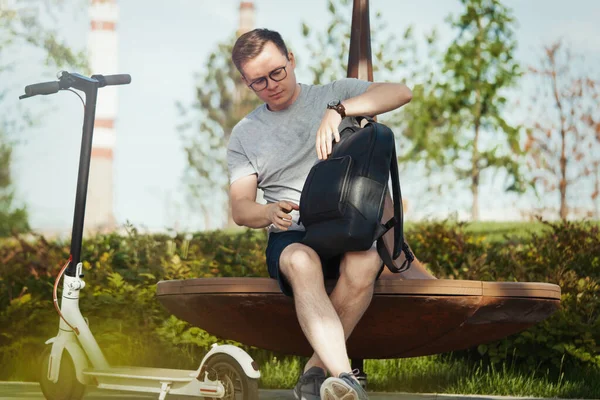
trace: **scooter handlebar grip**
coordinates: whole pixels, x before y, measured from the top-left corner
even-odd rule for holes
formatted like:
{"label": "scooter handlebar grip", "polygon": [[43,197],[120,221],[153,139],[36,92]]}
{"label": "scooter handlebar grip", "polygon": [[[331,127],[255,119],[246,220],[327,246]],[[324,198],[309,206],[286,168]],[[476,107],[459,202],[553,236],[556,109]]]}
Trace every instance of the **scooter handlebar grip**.
{"label": "scooter handlebar grip", "polygon": [[128,74],[118,74],[116,75],[107,75],[103,76],[106,86],[117,85],[122,85],[131,83],[131,76]]}
{"label": "scooter handlebar grip", "polygon": [[47,95],[51,94],[56,93],[60,90],[59,82],[55,81],[46,82],[29,85],[25,87],[25,93],[28,97],[38,95]]}

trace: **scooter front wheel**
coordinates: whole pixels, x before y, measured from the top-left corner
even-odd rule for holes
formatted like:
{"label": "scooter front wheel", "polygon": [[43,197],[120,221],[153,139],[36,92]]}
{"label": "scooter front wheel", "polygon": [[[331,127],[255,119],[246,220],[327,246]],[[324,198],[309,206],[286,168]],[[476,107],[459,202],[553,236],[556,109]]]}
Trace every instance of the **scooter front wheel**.
{"label": "scooter front wheel", "polygon": [[258,380],[250,378],[247,376],[236,359],[228,354],[220,353],[209,358],[206,362],[207,369],[214,370],[225,389],[225,394],[223,399],[230,400],[258,400]]}
{"label": "scooter front wheel", "polygon": [[40,386],[44,395],[47,400],[80,400],[84,395],[86,387],[77,380],[74,364],[70,355],[66,350],[64,350],[61,359],[58,382],[51,382],[48,378],[48,369],[50,361],[51,346],[46,349],[42,355],[42,365],[40,373]]}

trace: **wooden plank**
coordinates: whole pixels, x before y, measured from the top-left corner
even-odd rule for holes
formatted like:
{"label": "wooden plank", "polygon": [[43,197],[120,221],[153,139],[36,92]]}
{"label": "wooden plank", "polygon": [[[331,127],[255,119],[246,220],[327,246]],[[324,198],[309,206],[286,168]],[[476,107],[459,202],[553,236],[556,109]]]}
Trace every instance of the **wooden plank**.
{"label": "wooden plank", "polygon": [[[558,286],[550,283],[512,282],[489,282],[458,280],[431,280],[427,279],[411,280],[403,280],[398,274],[397,279],[386,279],[378,280],[375,285],[375,295],[438,295],[442,296],[463,295],[495,297],[521,297],[542,298],[560,300],[561,292]],[[281,295],[277,282],[273,279],[267,278],[199,278],[195,279],[159,282],[157,289],[157,295],[228,293],[251,294],[255,293]],[[329,292],[333,289],[335,282],[329,281],[325,284]]]}
{"label": "wooden plank", "polygon": [[561,299],[561,288],[557,285],[548,283],[526,282],[482,282],[483,291],[483,295],[491,297],[517,297],[540,298],[559,300]]}

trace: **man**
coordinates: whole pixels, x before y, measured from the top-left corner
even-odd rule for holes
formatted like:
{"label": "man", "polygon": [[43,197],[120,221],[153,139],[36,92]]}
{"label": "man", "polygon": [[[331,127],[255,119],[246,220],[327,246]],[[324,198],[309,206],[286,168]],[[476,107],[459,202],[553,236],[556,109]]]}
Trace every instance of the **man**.
{"label": "man", "polygon": [[[297,83],[295,73],[296,61],[278,33],[265,29],[256,29],[241,36],[234,45],[232,59],[242,76],[242,80],[264,103],[240,121],[233,130],[228,147],[228,163],[230,175],[230,194],[233,218],[237,224],[253,228],[269,228],[269,238],[266,253],[269,275],[278,280],[282,293],[293,297],[300,326],[314,351],[293,391],[297,399],[367,399],[367,395],[352,373],[346,350],[345,342],[369,305],[373,295],[374,282],[382,271],[382,263],[375,248],[362,252],[352,252],[332,260],[323,260],[310,248],[300,243],[305,231],[298,223],[298,205],[304,181],[313,165],[331,154],[333,140],[339,141],[338,127],[344,116],[376,115],[399,108],[411,100],[412,93],[404,84],[367,82],[354,79],[342,79],[327,85],[312,86]],[[328,298],[324,284],[326,278],[338,278],[335,288]],[[257,186],[264,191],[266,205],[256,203]],[[325,371],[329,371],[331,377],[325,380]]]}

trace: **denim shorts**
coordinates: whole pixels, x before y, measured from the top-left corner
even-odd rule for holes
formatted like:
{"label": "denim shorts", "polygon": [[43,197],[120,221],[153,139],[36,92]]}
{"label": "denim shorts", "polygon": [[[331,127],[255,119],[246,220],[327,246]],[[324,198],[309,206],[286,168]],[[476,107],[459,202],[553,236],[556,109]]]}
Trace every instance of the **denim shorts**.
{"label": "denim shorts", "polygon": [[[305,234],[305,231],[284,231],[286,232],[272,233],[269,236],[266,252],[266,260],[270,277],[277,280],[282,293],[293,298],[293,292],[291,286],[285,277],[280,271],[280,257],[284,249],[291,244],[301,242]],[[339,276],[339,271],[341,255],[327,260],[321,259],[322,268],[324,279],[337,279]]]}

